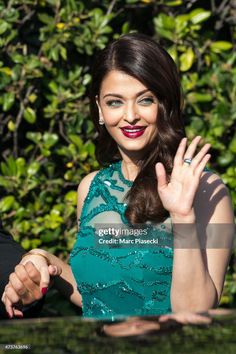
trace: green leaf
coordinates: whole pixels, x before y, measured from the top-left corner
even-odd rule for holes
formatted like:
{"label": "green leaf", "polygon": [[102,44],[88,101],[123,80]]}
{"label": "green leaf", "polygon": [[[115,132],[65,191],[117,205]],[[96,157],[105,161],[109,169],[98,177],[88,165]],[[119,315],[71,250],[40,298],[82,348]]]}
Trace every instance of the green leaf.
{"label": "green leaf", "polygon": [[232,152],[228,151],[227,150],[224,154],[224,155],[218,157],[217,159],[217,163],[221,166],[223,166],[223,167],[228,165],[234,160],[234,156]]}
{"label": "green leaf", "polygon": [[37,248],[42,244],[42,240],[38,239],[35,239],[31,240],[31,247],[32,249]]}
{"label": "green leaf", "polygon": [[91,75],[89,74],[85,74],[83,79],[82,84],[85,86],[89,84],[91,80]]}
{"label": "green leaf", "polygon": [[176,63],[178,59],[178,55],[177,50],[175,46],[170,46],[172,47],[168,48],[168,52],[169,54]]}
{"label": "green leaf", "polygon": [[34,124],[36,120],[36,114],[34,110],[32,108],[28,107],[24,110],[23,116],[26,121],[31,124]]}
{"label": "green leaf", "polygon": [[85,146],[84,146],[88,152],[91,157],[94,157],[95,151],[95,146],[93,142],[89,141],[87,142],[86,142]]}
{"label": "green leaf", "polygon": [[39,170],[40,168],[40,164],[36,161],[33,162],[28,166],[27,171],[28,176],[32,176],[36,174]]}
{"label": "green leaf", "polygon": [[208,102],[212,101],[212,95],[207,93],[200,93],[192,92],[187,95],[187,100],[192,103],[199,102]]}
{"label": "green leaf", "polygon": [[219,52],[230,50],[232,47],[232,43],[225,41],[215,41],[217,42],[212,42],[210,45],[211,50],[216,53],[221,53]]}
{"label": "green leaf", "polygon": [[74,176],[74,172],[72,170],[68,170],[64,175],[64,179],[68,181],[72,180],[73,176]]}
{"label": "green leaf", "polygon": [[59,138],[57,134],[45,133],[44,132],[43,138],[44,144],[46,148],[49,148],[56,144],[59,139]]}
{"label": "green leaf", "polygon": [[5,31],[6,33],[6,29],[7,30],[9,26],[7,22],[3,20],[0,20],[0,35],[2,35]]}
{"label": "green leaf", "polygon": [[16,127],[15,123],[11,120],[8,122],[7,128],[8,126],[9,131],[14,132]]}
{"label": "green leaf", "polygon": [[[12,182],[7,180],[7,179],[1,176],[0,177],[0,186],[4,187],[5,188],[10,188],[12,184]],[[1,213],[1,209],[0,211]]]}
{"label": "green leaf", "polygon": [[45,227],[51,229],[55,229],[59,227],[64,221],[60,214],[58,210],[52,209],[50,213],[50,214],[45,216]]}
{"label": "green leaf", "polygon": [[205,21],[211,16],[211,12],[209,11],[207,11],[201,8],[198,8],[190,12],[189,17],[191,21],[193,24],[197,24],[201,23]]}
{"label": "green leaf", "polygon": [[57,240],[60,234],[60,228],[59,228],[54,231],[49,231],[49,230],[45,232],[45,230],[42,234],[41,237],[41,241],[47,243],[52,242]]}
{"label": "green leaf", "polygon": [[187,71],[192,67],[195,57],[195,55],[191,47],[189,48],[188,48],[186,52],[182,54],[179,58],[180,62],[180,69],[182,72]]}
{"label": "green leaf", "polygon": [[125,22],[122,26],[122,34],[126,34],[129,33],[130,29],[130,25],[129,22]]}
{"label": "green leaf", "polygon": [[57,95],[58,93],[59,88],[57,83],[54,81],[50,81],[49,85],[48,86],[53,93]]}
{"label": "green leaf", "polygon": [[7,196],[3,198],[0,201],[0,211],[1,213],[9,211],[12,207],[15,201],[15,197],[13,196]]}
{"label": "green leaf", "polygon": [[26,250],[30,249],[31,247],[31,245],[30,240],[26,239],[25,239],[21,242],[21,246]]}
{"label": "green leaf", "polygon": [[65,47],[61,46],[60,47],[60,53],[61,57],[65,60],[67,60],[67,49]]}
{"label": "green leaf", "polygon": [[73,134],[69,134],[69,138],[73,143],[75,145],[80,149],[82,148],[83,144],[83,142],[81,138],[80,137],[80,136]]}
{"label": "green leaf", "polygon": [[48,157],[52,154],[51,153],[49,149],[42,148],[41,150],[42,154],[46,157]]}
{"label": "green leaf", "polygon": [[54,46],[56,47],[51,48],[50,53],[50,58],[51,58],[55,61],[57,62],[59,58],[59,46]]}
{"label": "green leaf", "polygon": [[169,6],[177,6],[182,5],[183,1],[181,0],[177,0],[173,1],[169,1],[165,3],[167,4],[164,5]]}
{"label": "green leaf", "polygon": [[15,99],[15,94],[12,92],[8,92],[3,95],[3,111],[5,112],[9,111],[12,106],[13,106]]}
{"label": "green leaf", "polygon": [[73,191],[69,191],[65,196],[65,201],[70,203],[75,206],[76,206],[77,202],[77,192],[72,190]]}
{"label": "green leaf", "polygon": [[14,63],[19,64],[23,64],[25,60],[25,57],[22,55],[16,52],[15,54],[13,51],[13,55],[12,53],[11,58],[14,62]]}
{"label": "green leaf", "polygon": [[170,30],[174,30],[175,28],[175,21],[174,17],[170,16],[167,15],[162,13],[163,14],[160,14],[157,18],[157,23],[158,23],[160,27]]}
{"label": "green leaf", "polygon": [[27,132],[26,135],[27,138],[35,143],[39,143],[40,142],[42,138],[42,134],[40,132],[34,133],[36,132]]}
{"label": "green leaf", "polygon": [[158,17],[154,18],[154,20],[155,30],[158,36],[161,36],[170,40],[173,41],[174,36],[175,22],[174,18],[171,17],[164,14],[160,14]]}
{"label": "green leaf", "polygon": [[52,25],[55,21],[55,19],[54,18],[50,16],[45,13],[44,14],[40,13],[42,14],[38,14],[38,19],[39,17],[40,21],[47,25]]}
{"label": "green leaf", "polygon": [[20,157],[21,158],[17,158],[16,162],[17,168],[17,176],[19,177],[23,175],[24,175],[25,171],[25,167],[26,163],[25,159]]}
{"label": "green leaf", "polygon": [[235,134],[229,145],[229,150],[234,153],[236,153],[236,136]]}
{"label": "green leaf", "polygon": [[189,26],[189,15],[185,14],[177,16],[175,20],[176,26],[176,31],[179,35],[183,34],[181,33],[182,31],[184,35],[186,32],[186,28],[190,27]]}

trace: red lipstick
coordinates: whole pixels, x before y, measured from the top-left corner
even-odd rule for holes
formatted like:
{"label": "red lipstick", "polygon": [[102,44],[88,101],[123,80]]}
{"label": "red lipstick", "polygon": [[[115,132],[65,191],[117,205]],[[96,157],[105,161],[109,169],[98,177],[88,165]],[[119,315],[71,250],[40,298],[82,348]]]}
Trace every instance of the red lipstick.
{"label": "red lipstick", "polygon": [[127,126],[121,127],[121,130],[124,135],[129,138],[134,139],[141,136],[144,132],[146,128],[146,126],[139,126],[135,125],[137,126]]}

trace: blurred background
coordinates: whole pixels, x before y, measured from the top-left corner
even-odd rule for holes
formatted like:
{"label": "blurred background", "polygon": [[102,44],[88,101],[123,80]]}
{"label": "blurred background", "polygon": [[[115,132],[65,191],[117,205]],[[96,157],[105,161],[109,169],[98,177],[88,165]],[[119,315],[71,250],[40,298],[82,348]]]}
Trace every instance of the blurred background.
{"label": "blurred background", "polygon": [[[121,0],[105,1],[87,0],[83,1],[71,0],[0,0],[0,187],[0,216],[4,226],[26,250],[38,247],[47,249],[67,261],[76,237],[76,190],[80,181],[85,175],[99,167],[95,157],[96,132],[90,119],[87,94],[90,81],[90,70],[95,54],[111,40],[131,31],[144,33],[158,40],[168,51],[175,61],[180,71],[184,98],[184,116],[189,140],[199,134],[212,145],[209,167],[220,175],[230,192],[236,210],[236,7],[236,0],[209,1],[193,0],[161,0]],[[234,255],[230,263],[221,304],[225,307],[236,307],[236,264]],[[73,314],[74,309],[67,304],[54,301],[56,295],[52,292],[51,298],[55,308],[48,311],[57,314]]]}

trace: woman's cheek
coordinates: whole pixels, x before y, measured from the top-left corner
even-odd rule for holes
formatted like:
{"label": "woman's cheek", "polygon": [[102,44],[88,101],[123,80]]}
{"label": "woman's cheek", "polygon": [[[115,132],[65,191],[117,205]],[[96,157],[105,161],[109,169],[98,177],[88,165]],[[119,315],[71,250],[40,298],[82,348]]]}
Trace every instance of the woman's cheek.
{"label": "woman's cheek", "polygon": [[106,124],[110,126],[115,126],[119,123],[122,118],[122,116],[121,112],[115,112],[109,111],[111,112],[106,111],[108,112],[105,112],[104,117],[103,115],[105,123]]}

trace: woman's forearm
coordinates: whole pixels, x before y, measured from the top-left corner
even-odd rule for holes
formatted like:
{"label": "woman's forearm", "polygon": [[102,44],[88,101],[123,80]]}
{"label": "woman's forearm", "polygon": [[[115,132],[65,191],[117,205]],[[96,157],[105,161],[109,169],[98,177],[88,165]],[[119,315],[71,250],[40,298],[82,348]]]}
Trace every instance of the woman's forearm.
{"label": "woman's forearm", "polygon": [[186,218],[172,217],[174,236],[174,255],[172,281],[171,292],[171,300],[173,312],[186,310],[195,312],[208,310],[210,308],[215,307],[218,303],[219,294],[217,294],[217,291],[213,281],[208,271],[206,260],[204,256],[205,252],[201,247],[201,243],[198,236],[194,215],[190,218]]}

